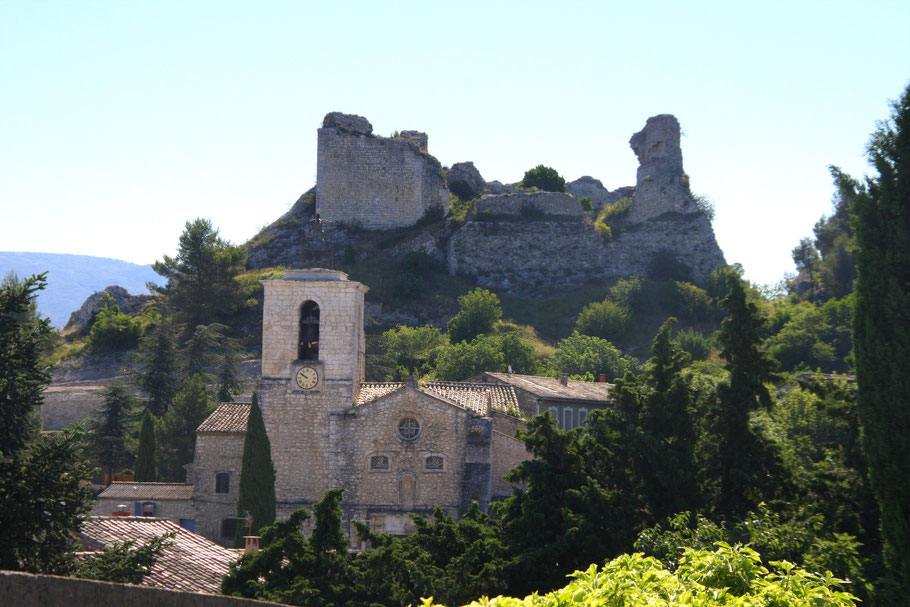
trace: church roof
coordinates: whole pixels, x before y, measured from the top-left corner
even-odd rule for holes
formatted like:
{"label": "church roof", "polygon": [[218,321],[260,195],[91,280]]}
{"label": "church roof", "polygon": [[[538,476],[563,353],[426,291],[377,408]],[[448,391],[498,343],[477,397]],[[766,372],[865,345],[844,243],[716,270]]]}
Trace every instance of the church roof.
{"label": "church roof", "polygon": [[114,482],[98,495],[98,499],[147,500],[176,500],[191,499],[193,495],[193,485],[181,483],[147,482]]}
{"label": "church roof", "polygon": [[247,424],[251,406],[249,403],[223,403],[198,427],[197,432],[245,433],[247,428]]}
{"label": "church roof", "polygon": [[[433,396],[441,397],[485,417],[494,411],[515,415],[519,409],[517,396],[512,386],[500,384],[488,384],[478,383],[433,381],[417,387],[417,389]],[[363,382],[355,406],[363,405],[400,389],[406,384],[402,382]]]}
{"label": "church roof", "polygon": [[599,382],[590,382],[568,379],[564,385],[558,378],[504,373],[487,372],[482,375],[526,391],[541,399],[547,400],[611,402],[609,391],[614,384]]}
{"label": "church roof", "polygon": [[144,544],[153,538],[171,532],[177,532],[172,539],[173,545],[164,549],[153,566],[149,575],[143,580],[142,585],[181,591],[220,594],[221,578],[228,573],[230,564],[238,559],[237,554],[183,528],[169,520],[147,517],[101,517],[93,516],[86,518],[79,534],[84,549],[94,552],[115,542],[137,540],[137,544]]}

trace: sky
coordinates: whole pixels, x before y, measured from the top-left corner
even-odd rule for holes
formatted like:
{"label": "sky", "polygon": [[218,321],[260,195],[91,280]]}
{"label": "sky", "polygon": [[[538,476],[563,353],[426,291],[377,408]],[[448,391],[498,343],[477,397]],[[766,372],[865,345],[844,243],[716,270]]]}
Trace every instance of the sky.
{"label": "sky", "polygon": [[836,165],[858,178],[870,172],[864,153],[868,139],[910,80],[910,2],[683,2],[387,1],[103,1],[0,0],[0,250],[97,255],[145,264],[173,254],[186,221],[209,217],[224,238],[240,244],[285,212],[316,180],[316,131],[329,111],[367,116],[378,135],[409,128],[429,133],[429,151],[445,165],[472,160],[485,179],[513,182],[538,163],[554,167],[569,181],[590,174],[610,189],[634,184],[637,161],[627,142],[652,114],[673,113],[681,122],[684,166],[694,191],[711,199],[716,207],[715,234],[728,262],[741,262],[750,281],[773,285],[794,269],[789,253],[831,207],[833,188],[827,166]]}

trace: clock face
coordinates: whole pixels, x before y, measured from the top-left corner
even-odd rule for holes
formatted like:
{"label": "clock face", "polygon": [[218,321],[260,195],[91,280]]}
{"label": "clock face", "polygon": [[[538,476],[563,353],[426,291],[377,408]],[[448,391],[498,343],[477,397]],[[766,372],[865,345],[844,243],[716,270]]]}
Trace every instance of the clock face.
{"label": "clock face", "polygon": [[314,368],[306,366],[299,369],[296,374],[296,382],[299,387],[303,389],[311,389],[316,386],[318,379],[318,372]]}

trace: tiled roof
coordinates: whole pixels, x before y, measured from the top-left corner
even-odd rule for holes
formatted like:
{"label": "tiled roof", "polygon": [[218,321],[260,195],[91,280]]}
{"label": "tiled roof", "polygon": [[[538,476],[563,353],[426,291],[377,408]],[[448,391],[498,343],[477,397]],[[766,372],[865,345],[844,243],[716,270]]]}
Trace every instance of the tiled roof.
{"label": "tiled roof", "polygon": [[607,383],[588,382],[569,379],[564,386],[558,378],[549,377],[488,372],[483,375],[524,390],[540,398],[549,399],[610,402],[608,392],[614,385]]}
{"label": "tiled roof", "polygon": [[[511,414],[516,414],[518,410],[518,400],[513,388],[507,385],[460,382],[429,382],[417,388],[428,394],[446,399],[464,408],[469,409],[480,415],[489,415],[490,409]],[[362,405],[402,388],[405,384],[401,382],[363,382],[355,405]]]}
{"label": "tiled roof", "polygon": [[191,499],[193,495],[193,485],[181,483],[137,482],[114,482],[97,497],[101,499],[148,500],[176,500]]}
{"label": "tiled roof", "polygon": [[197,432],[245,433],[247,428],[247,423],[251,406],[249,403],[223,403],[198,427]]}
{"label": "tiled roof", "polygon": [[220,594],[221,579],[228,572],[230,564],[238,559],[237,554],[183,528],[169,520],[145,517],[100,517],[92,516],[85,520],[79,535],[86,548],[94,549],[128,540],[137,540],[137,544],[144,544],[154,537],[170,532],[176,532],[172,546],[165,548],[154,565],[150,574],[143,580],[142,585],[182,591]]}

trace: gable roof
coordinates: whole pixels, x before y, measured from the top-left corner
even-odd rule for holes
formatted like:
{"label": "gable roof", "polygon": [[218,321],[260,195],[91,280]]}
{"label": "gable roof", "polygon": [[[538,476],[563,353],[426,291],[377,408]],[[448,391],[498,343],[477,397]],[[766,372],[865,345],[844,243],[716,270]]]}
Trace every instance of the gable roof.
{"label": "gable roof", "polygon": [[197,428],[197,432],[216,433],[245,433],[247,428],[247,424],[251,407],[250,403],[222,403],[218,408],[203,421],[201,425]]}
{"label": "gable roof", "polygon": [[184,500],[193,498],[193,485],[180,483],[144,482],[114,482],[98,495],[98,499],[148,500]]}
{"label": "gable roof", "polygon": [[238,559],[239,555],[179,526],[169,520],[146,517],[108,517],[90,516],[84,522],[78,536],[85,546],[93,551],[113,543],[134,540],[139,544],[145,544],[151,539],[169,532],[176,532],[173,545],[164,549],[153,566],[150,574],[143,580],[142,585],[184,591],[220,594],[221,578],[228,573],[230,564]]}
{"label": "gable roof", "polygon": [[487,372],[482,375],[491,378],[519,389],[524,390],[541,399],[550,400],[575,401],[595,401],[601,403],[610,403],[609,391],[614,384],[599,382],[590,382],[568,379],[565,386],[558,378],[504,373]]}
{"label": "gable roof", "polygon": [[[415,388],[431,396],[442,398],[482,416],[487,416],[493,411],[516,415],[519,410],[517,396],[511,385],[436,381]],[[405,387],[404,382],[363,382],[354,406],[360,406]]]}

